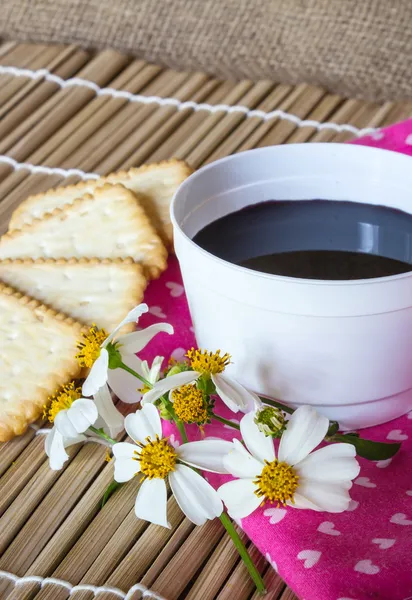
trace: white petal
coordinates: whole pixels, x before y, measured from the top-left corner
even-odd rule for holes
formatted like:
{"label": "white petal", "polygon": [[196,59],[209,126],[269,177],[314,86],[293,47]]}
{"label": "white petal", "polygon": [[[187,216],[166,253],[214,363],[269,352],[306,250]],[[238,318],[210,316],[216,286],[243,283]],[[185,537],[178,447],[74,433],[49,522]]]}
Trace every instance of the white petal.
{"label": "white petal", "polygon": [[[135,376],[121,368],[116,369],[109,369],[108,374],[108,384],[118,398],[123,402],[129,404],[135,404],[141,401],[142,395],[140,391],[144,384]],[[122,359],[124,364],[142,376],[141,360],[133,354],[128,354],[122,357]]]}
{"label": "white petal", "polygon": [[191,383],[197,380],[200,374],[195,371],[184,371],[158,381],[151,390],[144,394],[142,401],[142,404],[146,404],[154,402],[166,393],[183,385]]}
{"label": "white petal", "polygon": [[331,483],[354,479],[359,473],[360,467],[355,457],[356,451],[354,447],[350,444],[341,443],[339,444],[331,444],[312,453],[303,460],[295,465],[295,469],[299,476],[318,481],[330,482]]}
{"label": "white petal", "polygon": [[213,519],[221,515],[223,511],[223,505],[217,493],[211,485],[201,476],[190,468],[184,465],[177,465],[176,470],[169,475],[169,480],[172,491],[179,506],[188,519],[197,525],[203,525],[209,519]]}
{"label": "white petal", "polygon": [[299,509],[304,509],[308,510],[320,511],[322,510],[319,506],[308,500],[308,499],[297,492],[295,492],[293,502],[289,501],[290,500],[286,501],[286,504],[291,507]]}
{"label": "white petal", "polygon": [[125,419],[125,428],[128,434],[134,441],[143,443],[147,437],[154,440],[157,436],[162,437],[162,430],[160,416],[155,406],[149,404],[142,407],[142,409],[137,411],[136,413],[127,415]]}
{"label": "white petal", "polygon": [[232,443],[224,440],[203,440],[182,444],[177,451],[179,458],[186,463],[204,470],[217,473],[228,473],[223,463],[224,457],[232,450]]}
{"label": "white petal", "polygon": [[[132,458],[126,457],[115,458],[114,465],[114,480],[120,483],[126,482],[132,479],[140,470],[140,465],[139,461]],[[113,446],[113,450],[114,449],[117,444]]]}
{"label": "white petal", "polygon": [[134,354],[141,351],[158,333],[163,332],[167,333],[170,335],[174,333],[172,325],[165,323],[158,323],[141,330],[120,336],[118,340],[120,352],[122,356],[125,354]]}
{"label": "white petal", "polygon": [[248,390],[235,380],[225,375],[219,374],[210,376],[214,384],[215,384],[217,393],[225,404],[227,405],[229,409],[236,413],[240,410],[245,413],[253,409],[256,401],[256,396],[250,392]]}
{"label": "white petal", "polygon": [[141,485],[135,503],[135,513],[138,518],[146,520],[158,525],[169,528],[171,527],[167,520],[167,496],[165,480],[158,478],[153,479],[146,479]]}
{"label": "white petal", "polygon": [[69,457],[65,450],[65,448],[83,441],[86,439],[82,434],[70,439],[64,439],[54,426],[46,437],[45,444],[45,449],[46,453],[49,458],[49,465],[52,470],[60,470]]}
{"label": "white petal", "polygon": [[226,506],[229,514],[234,519],[239,519],[246,517],[255,511],[263,501],[255,493],[256,487],[252,479],[239,479],[223,484],[218,490],[218,494]]}
{"label": "white petal", "polygon": [[147,360],[143,360],[142,362],[141,360],[141,373],[144,378],[148,380],[149,380],[150,373],[150,369]]}
{"label": "white petal", "polygon": [[48,436],[49,440],[48,449],[49,463],[51,470],[60,470],[63,466],[66,461],[69,457],[65,450],[63,440],[63,436],[53,427],[52,431]]}
{"label": "white petal", "polygon": [[137,322],[141,315],[148,312],[148,306],[145,304],[140,304],[131,310],[127,315],[111,333],[106,339],[102,345],[103,348],[110,342],[111,342],[114,337],[119,330],[126,324],[134,322],[135,323]]}
{"label": "white petal", "polygon": [[56,433],[56,429],[54,425],[50,430],[45,436],[45,447],[44,445],[46,455],[49,457],[50,455],[50,451],[52,442]]}
{"label": "white petal", "polygon": [[91,367],[89,374],[83,384],[82,389],[82,394],[85,396],[92,396],[107,382],[108,372],[109,356],[106,349],[102,348],[99,356]]}
{"label": "white petal", "polygon": [[120,442],[113,445],[112,449],[113,455],[116,459],[119,458],[131,458],[135,456],[135,452],[139,450],[136,445],[126,442]]}
{"label": "white petal", "polygon": [[68,438],[75,437],[78,433],[72,422],[68,417],[68,409],[64,409],[59,412],[56,416],[54,420],[54,426],[61,436]]}
{"label": "white petal", "polygon": [[260,462],[250,454],[238,440],[233,440],[232,451],[224,457],[224,465],[229,473],[235,477],[246,478],[254,478],[261,474],[264,464]]}
{"label": "white petal", "polygon": [[254,400],[254,406],[250,409],[255,411],[260,410],[266,406],[262,401],[259,396],[255,393],[254,392],[250,392]]}
{"label": "white petal", "polygon": [[94,396],[94,400],[99,414],[102,418],[109,429],[111,437],[116,437],[124,428],[124,416],[118,411],[113,402],[112,397],[106,384],[96,392]]}
{"label": "white petal", "polygon": [[321,415],[311,406],[300,406],[292,415],[288,422],[286,431],[282,435],[279,448],[278,455],[279,460],[294,465],[305,458],[314,448],[318,446],[325,436],[329,426],[329,421],[325,416]]}
{"label": "white petal", "polygon": [[273,441],[271,437],[266,437],[263,432],[260,431],[254,421],[256,415],[255,410],[245,415],[240,422],[240,428],[243,440],[246,446],[252,455],[260,461],[263,462],[266,460],[270,462],[275,459],[275,454]]}
{"label": "white petal", "polygon": [[159,379],[161,369],[164,358],[164,357],[160,356],[156,356],[153,360],[152,362],[152,366],[151,367],[147,378],[152,385]]}
{"label": "white petal", "polygon": [[297,492],[302,497],[317,507],[319,511],[338,513],[347,510],[350,500],[349,490],[350,486],[347,482],[340,484],[331,484],[308,480],[301,478],[299,484]]}
{"label": "white petal", "polygon": [[[84,433],[89,427],[95,423],[98,417],[98,412],[97,407],[93,400],[82,398],[74,401],[67,412],[67,418],[69,419],[77,433]],[[56,426],[59,428],[56,421]],[[58,416],[57,414],[56,419],[57,421]],[[60,432],[64,435],[63,431]]]}

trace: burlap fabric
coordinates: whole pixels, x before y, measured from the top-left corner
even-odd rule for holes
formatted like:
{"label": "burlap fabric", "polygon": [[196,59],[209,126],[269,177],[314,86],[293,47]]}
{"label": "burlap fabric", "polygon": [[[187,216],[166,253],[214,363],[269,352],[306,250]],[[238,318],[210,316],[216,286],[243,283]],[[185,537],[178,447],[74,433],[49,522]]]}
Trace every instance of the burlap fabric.
{"label": "burlap fabric", "polygon": [[290,83],[306,82],[319,84],[335,92],[379,101],[412,98],[412,0],[0,0],[0,35],[4,39],[73,43],[95,48],[110,47],[175,68],[204,70],[218,76],[257,79],[265,78]]}

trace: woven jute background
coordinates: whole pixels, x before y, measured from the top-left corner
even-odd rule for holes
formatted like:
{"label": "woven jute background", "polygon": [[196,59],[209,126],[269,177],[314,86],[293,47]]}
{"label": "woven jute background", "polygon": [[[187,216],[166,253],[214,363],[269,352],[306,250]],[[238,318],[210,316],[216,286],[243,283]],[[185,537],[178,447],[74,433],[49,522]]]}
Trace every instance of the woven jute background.
{"label": "woven jute background", "polygon": [[409,0],[161,0],[15,0],[2,0],[0,15],[0,34],[2,38],[61,43],[76,43],[86,47],[111,47],[157,63],[176,68],[199,69],[221,77],[249,78],[255,80],[265,78],[295,84],[304,82],[321,85],[333,92],[379,101],[412,98],[412,79],[410,75],[412,5]]}

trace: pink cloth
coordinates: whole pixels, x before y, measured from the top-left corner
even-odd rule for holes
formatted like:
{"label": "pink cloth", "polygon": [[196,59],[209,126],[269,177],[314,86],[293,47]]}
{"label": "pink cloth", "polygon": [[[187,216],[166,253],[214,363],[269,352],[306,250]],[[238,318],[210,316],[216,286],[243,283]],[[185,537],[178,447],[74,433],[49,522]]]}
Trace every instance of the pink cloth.
{"label": "pink cloth", "polygon": [[[352,501],[349,511],[342,514],[333,514],[278,508],[266,505],[241,522],[241,527],[301,600],[366,600],[371,598],[385,600],[412,600],[412,413],[387,424],[361,431],[363,436],[375,440],[402,440],[402,449],[393,459],[376,463],[360,459],[362,470],[351,491]],[[152,283],[144,297],[151,311],[140,320],[142,327],[164,320],[175,326],[175,336],[159,334],[141,356],[150,360],[156,355],[179,359],[195,342],[191,321],[177,260],[172,257],[168,269],[159,280]],[[412,154],[412,119],[354,142]],[[217,423],[206,427],[206,436],[216,436],[231,439],[237,434],[234,430]],[[229,478],[208,474],[208,479],[215,487]],[[228,418],[234,418],[225,406],[218,405],[217,412]],[[164,422],[165,434],[177,434],[170,423]],[[190,438],[198,435],[197,428],[191,427]]]}

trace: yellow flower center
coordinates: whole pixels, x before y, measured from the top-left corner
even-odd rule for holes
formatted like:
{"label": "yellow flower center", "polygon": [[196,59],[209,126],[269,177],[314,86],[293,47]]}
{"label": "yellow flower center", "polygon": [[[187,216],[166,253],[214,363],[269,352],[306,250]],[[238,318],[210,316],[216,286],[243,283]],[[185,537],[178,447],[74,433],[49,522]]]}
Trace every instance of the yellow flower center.
{"label": "yellow flower center", "polygon": [[187,384],[175,389],[172,394],[174,411],[179,420],[180,420],[184,423],[195,423],[200,425],[205,424],[208,420],[208,413],[201,390],[199,390],[195,384]]}
{"label": "yellow flower center", "polygon": [[157,435],[155,440],[146,439],[146,445],[142,446],[140,450],[135,452],[135,460],[139,460],[141,473],[147,478],[151,479],[156,478],[160,478],[164,479],[169,473],[175,470],[177,459],[177,454],[174,448],[168,442],[168,438],[160,439]]}
{"label": "yellow flower center", "polygon": [[69,383],[56,392],[56,394],[48,399],[50,404],[44,406],[43,418],[47,419],[52,423],[53,423],[57,414],[62,410],[70,408],[73,402],[81,397],[81,387],[75,387],[74,382]]}
{"label": "yellow flower center", "polygon": [[191,366],[194,370],[204,374],[215,374],[222,373],[230,363],[231,356],[226,353],[222,356],[220,356],[220,349],[213,353],[192,348],[192,349],[188,351],[186,355],[190,362]]}
{"label": "yellow flower center", "polygon": [[137,392],[138,391],[143,395],[145,394],[152,389],[152,388],[145,384],[140,388],[137,388]]}
{"label": "yellow flower center", "polygon": [[91,368],[95,361],[100,355],[101,345],[108,336],[107,332],[103,329],[98,329],[94,323],[87,333],[82,333],[83,340],[79,342],[77,346],[79,351],[75,358],[79,361],[79,366],[84,367]]}
{"label": "yellow flower center", "polygon": [[260,475],[253,482],[257,487],[255,493],[258,497],[262,497],[263,501],[267,500],[273,503],[277,503],[278,507],[285,504],[289,500],[293,503],[294,494],[298,486],[298,482],[299,478],[295,471],[291,466],[284,462],[280,462],[276,459],[270,462],[265,461],[265,465]]}

